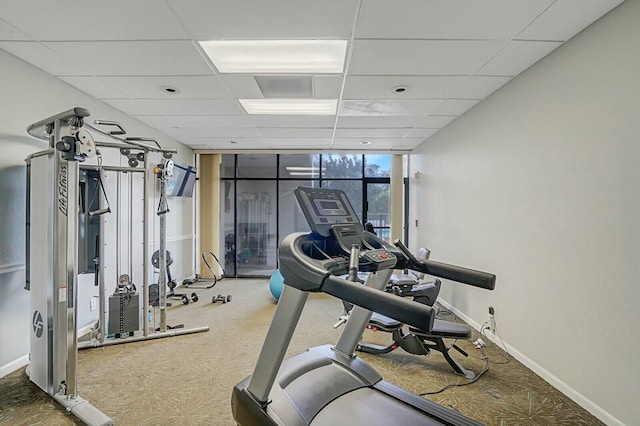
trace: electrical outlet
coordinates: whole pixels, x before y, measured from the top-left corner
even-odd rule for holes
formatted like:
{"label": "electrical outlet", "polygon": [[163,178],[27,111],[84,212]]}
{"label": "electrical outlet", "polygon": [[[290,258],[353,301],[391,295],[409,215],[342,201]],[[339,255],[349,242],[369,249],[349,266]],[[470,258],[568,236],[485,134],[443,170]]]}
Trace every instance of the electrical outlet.
{"label": "electrical outlet", "polygon": [[90,300],[90,311],[93,311],[97,309],[98,307],[98,298],[96,297],[92,297]]}

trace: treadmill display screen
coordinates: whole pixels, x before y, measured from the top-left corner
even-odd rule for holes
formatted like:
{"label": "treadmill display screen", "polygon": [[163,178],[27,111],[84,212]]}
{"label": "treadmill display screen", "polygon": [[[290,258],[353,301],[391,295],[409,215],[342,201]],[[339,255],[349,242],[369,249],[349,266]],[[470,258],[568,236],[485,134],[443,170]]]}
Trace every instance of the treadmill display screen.
{"label": "treadmill display screen", "polygon": [[314,200],[317,212],[319,216],[337,216],[335,215],[343,216],[348,215],[344,207],[340,201],[334,200],[328,200],[318,199]]}
{"label": "treadmill display screen", "polygon": [[298,187],[294,192],[300,206],[313,232],[319,235],[327,237],[330,235],[330,229],[333,224],[351,224],[358,228],[362,228],[356,213],[345,194],[342,190],[326,188],[312,188]]}

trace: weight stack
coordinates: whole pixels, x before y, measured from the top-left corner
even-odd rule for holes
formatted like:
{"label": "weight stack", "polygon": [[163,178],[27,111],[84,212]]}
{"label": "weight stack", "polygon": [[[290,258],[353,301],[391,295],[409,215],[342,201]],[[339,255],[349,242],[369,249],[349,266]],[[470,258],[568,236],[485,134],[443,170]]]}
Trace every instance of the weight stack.
{"label": "weight stack", "polygon": [[139,330],[139,298],[137,293],[133,292],[118,292],[109,297],[109,318],[107,334],[119,337],[127,335],[133,335],[135,331]]}

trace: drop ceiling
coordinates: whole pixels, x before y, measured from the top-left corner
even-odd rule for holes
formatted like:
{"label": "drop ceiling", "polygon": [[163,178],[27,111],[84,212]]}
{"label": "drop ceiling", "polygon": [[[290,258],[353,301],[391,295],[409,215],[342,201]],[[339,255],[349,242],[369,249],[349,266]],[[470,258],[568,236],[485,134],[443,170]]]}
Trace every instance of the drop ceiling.
{"label": "drop ceiling", "polygon": [[[622,0],[163,0],[121,0],[99,1],[61,0],[0,0],[0,48],[199,151],[282,150],[410,151],[622,2]],[[323,39],[348,41],[343,73],[293,76],[303,78],[284,82],[302,86],[304,95],[317,99],[337,99],[337,115],[248,115],[238,99],[264,99],[263,87],[283,85],[262,75],[220,73],[197,42],[209,40],[251,40]],[[175,88],[176,93],[167,93],[166,87]]]}

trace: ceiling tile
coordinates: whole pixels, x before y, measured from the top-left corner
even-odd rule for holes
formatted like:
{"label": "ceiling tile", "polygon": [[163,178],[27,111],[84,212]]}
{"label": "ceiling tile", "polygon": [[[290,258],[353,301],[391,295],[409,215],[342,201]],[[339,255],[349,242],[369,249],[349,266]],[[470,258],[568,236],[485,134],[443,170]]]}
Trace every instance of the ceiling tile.
{"label": "ceiling tile", "polygon": [[421,118],[415,122],[415,127],[422,128],[440,128],[444,127],[451,122],[457,118],[457,115],[431,115],[424,118]]}
{"label": "ceiling tile", "polygon": [[235,97],[241,99],[262,99],[264,97],[253,75],[222,74],[219,75],[222,82]]}
{"label": "ceiling tile", "polygon": [[591,24],[613,8],[623,2],[623,0],[558,0],[523,31],[517,35],[516,39],[533,40],[550,40],[563,41],[567,40]]}
{"label": "ceiling tile", "polygon": [[355,40],[352,56],[348,71],[348,75],[470,75],[476,72],[478,68],[505,46],[506,41],[472,40]]}
{"label": "ceiling tile", "polygon": [[4,21],[4,20],[0,19],[0,40],[18,40],[27,41],[32,39],[16,28]]}
{"label": "ceiling tile", "polygon": [[231,144],[229,138],[199,138],[193,140],[192,144],[201,147],[209,147],[207,149],[243,150],[258,149],[265,149],[269,148],[264,139],[260,138],[235,138],[231,141],[236,142]]}
{"label": "ceiling tile", "polygon": [[[346,80],[343,99],[439,99],[446,98],[458,87],[467,80],[468,76],[349,76]],[[409,88],[404,93],[396,93],[393,89],[400,86]]]}
{"label": "ceiling tile", "polygon": [[422,139],[417,140],[413,139],[409,141],[404,141],[397,138],[374,138],[366,139],[372,143],[366,145],[362,145],[359,140],[350,138],[335,138],[331,148],[338,149],[352,149],[360,151],[371,150],[388,150],[396,148],[400,146],[404,149],[410,149],[422,140]]}
{"label": "ceiling tile", "polygon": [[394,145],[394,149],[414,149],[427,140],[428,139],[420,138],[406,138]]}
{"label": "ceiling tile", "polygon": [[518,33],[547,7],[551,4],[554,0],[534,0],[524,1],[502,0],[459,0],[455,1],[439,0],[426,1],[418,0],[391,1],[385,0],[368,0],[363,2],[356,31],[356,38],[445,39],[510,39]]}
{"label": "ceiling tile", "polygon": [[259,130],[262,136],[266,138],[331,138],[333,134],[333,128],[294,128],[272,127],[274,128],[266,127],[261,127]]}
{"label": "ceiling tile", "polygon": [[186,2],[179,0],[169,0],[168,3],[196,40],[231,39],[270,39],[315,38],[319,37],[348,38],[351,33],[356,7],[356,0],[280,0],[276,2],[268,2],[261,0],[230,1],[226,0],[192,0]]}
{"label": "ceiling tile", "polygon": [[[190,41],[102,41],[100,42],[45,42],[45,46],[63,56],[71,55],[75,58],[81,58],[83,67],[88,70],[89,74],[98,76],[167,75],[209,75],[213,72]],[[80,75],[77,72],[69,75]]]}
{"label": "ceiling tile", "polygon": [[163,2],[154,0],[135,0],[86,1],[66,0],[47,1],[37,0],[21,0],[19,1],[3,1],[2,6],[2,18],[34,39],[42,41],[61,40],[132,40],[165,39],[184,39],[189,38],[178,21]]}
{"label": "ceiling tile", "polygon": [[346,100],[341,102],[339,116],[422,116],[427,115],[433,111],[442,101],[442,99],[431,99],[427,100]]}
{"label": "ceiling tile", "polygon": [[242,114],[242,110],[240,106],[236,101],[230,100],[176,99],[172,100],[154,99],[107,99],[104,102],[130,115],[217,115],[237,115]]}
{"label": "ceiling tile", "polygon": [[155,116],[137,115],[133,117],[155,128],[162,129],[162,128],[183,127],[251,127],[255,126],[250,116],[246,115],[227,115],[223,116],[211,115],[186,115],[182,116],[170,115]]}
{"label": "ceiling tile", "polygon": [[420,138],[425,139],[431,136],[441,129],[425,128],[413,128],[406,136],[406,138],[412,139],[413,138]]}
{"label": "ceiling tile", "polygon": [[336,129],[335,136],[337,138],[356,138],[360,139],[381,138],[402,138],[412,129],[409,127],[402,127],[400,128],[378,128],[374,129],[368,128],[340,128]]}
{"label": "ceiling tile", "polygon": [[58,78],[94,97],[99,99],[108,98],[120,98],[127,97],[124,93],[118,90],[113,86],[105,82],[103,78],[88,76],[64,76]]}
{"label": "ceiling tile", "polygon": [[[128,77],[100,77],[104,82],[124,93],[126,98],[159,99],[174,99],[221,98],[230,98],[230,96],[219,80],[217,76],[132,76]],[[178,89],[178,93],[168,93],[160,88],[169,86]],[[124,97],[122,96],[111,96],[114,97]]]}
{"label": "ceiling tile", "polygon": [[194,127],[184,128],[180,127],[178,128],[164,129],[162,130],[173,135],[178,135],[182,134],[193,139],[204,138],[261,138],[262,136],[257,128],[253,127],[231,127],[227,128],[215,127]]}
{"label": "ceiling tile", "polygon": [[266,115],[254,115],[252,118],[257,127],[307,127],[314,128],[333,127],[335,122],[335,116],[316,116]]}
{"label": "ceiling tile", "polygon": [[340,93],[342,85],[343,76],[313,76],[314,95],[315,99],[337,99],[340,97]]}
{"label": "ceiling tile", "polygon": [[512,77],[488,76],[472,76],[450,96],[451,98],[470,99],[483,99],[508,82]]}
{"label": "ceiling tile", "polygon": [[530,41],[512,41],[499,53],[486,64],[477,74],[482,75],[505,76],[516,76],[551,52],[561,44],[560,42]]}
{"label": "ceiling tile", "polygon": [[448,99],[438,106],[433,112],[434,114],[441,115],[461,115],[481,101],[477,100],[457,99]]}
{"label": "ceiling tile", "polygon": [[340,116],[337,128],[369,128],[373,129],[382,128],[409,128],[413,127],[422,120],[422,117],[410,116],[357,116]]}
{"label": "ceiling tile", "polygon": [[81,64],[81,62],[70,60],[64,56],[48,48],[37,42],[0,42],[0,48],[35,66],[52,75],[80,75],[91,74]]}
{"label": "ceiling tile", "polygon": [[301,149],[313,150],[327,148],[331,146],[331,138],[266,138],[266,142],[269,147],[274,148]]}

